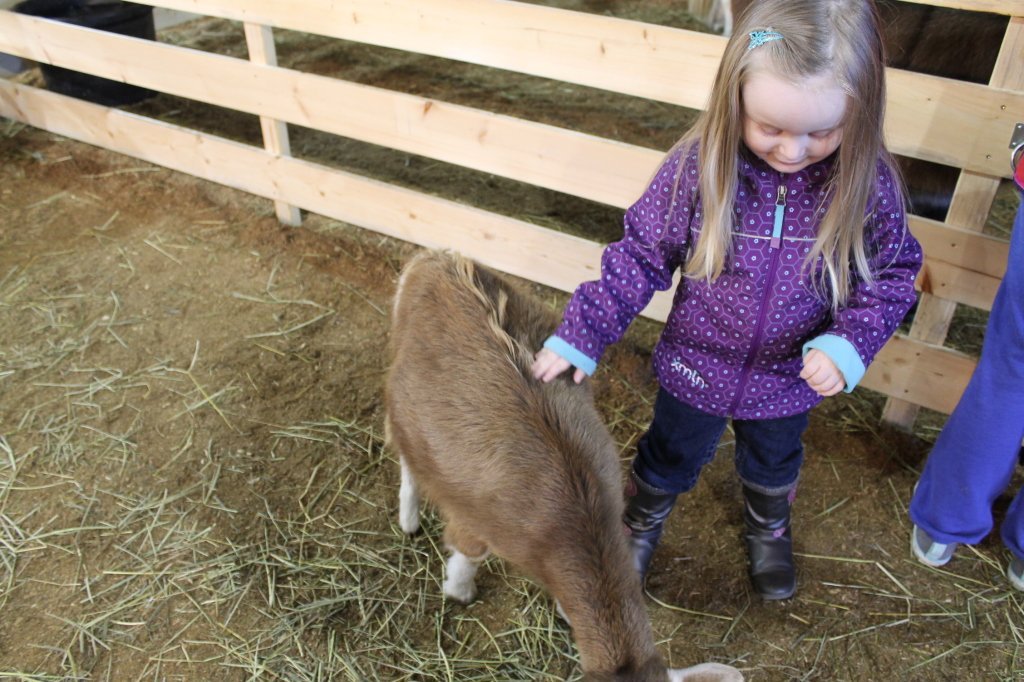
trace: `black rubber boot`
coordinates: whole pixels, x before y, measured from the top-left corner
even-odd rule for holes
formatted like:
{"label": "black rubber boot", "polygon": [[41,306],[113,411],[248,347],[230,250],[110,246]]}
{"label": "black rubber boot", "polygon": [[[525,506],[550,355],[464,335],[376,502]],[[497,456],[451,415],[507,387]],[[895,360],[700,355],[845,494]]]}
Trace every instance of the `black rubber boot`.
{"label": "black rubber boot", "polygon": [[744,504],[745,537],[750,564],[750,576],[756,592],[765,600],[779,600],[791,598],[796,590],[796,580],[792,549],[792,539],[790,525],[790,511],[794,490],[769,495],[751,489],[743,485]]}
{"label": "black rubber boot", "polygon": [[675,503],[677,494],[669,493],[644,482],[635,472],[631,472],[626,491],[627,497],[623,520],[626,527],[634,559],[634,565],[640,577],[641,583],[645,580],[652,556],[659,542],[665,522]]}

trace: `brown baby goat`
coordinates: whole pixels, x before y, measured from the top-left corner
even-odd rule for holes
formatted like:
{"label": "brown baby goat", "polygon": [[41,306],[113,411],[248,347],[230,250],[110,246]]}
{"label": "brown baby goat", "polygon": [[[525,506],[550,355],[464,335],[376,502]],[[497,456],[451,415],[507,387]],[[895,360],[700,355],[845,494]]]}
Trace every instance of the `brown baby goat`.
{"label": "brown baby goat", "polygon": [[546,308],[488,270],[452,253],[427,251],[414,258],[403,270],[394,301],[390,342],[391,365],[386,384],[387,435],[401,463],[400,525],[407,534],[419,529],[419,492],[438,506],[446,522],[445,541],[451,551],[443,592],[464,604],[475,598],[475,573],[480,562],[492,551],[540,582],[557,600],[571,625],[586,680],[726,681],[743,680],[734,667],[711,663],[680,670],[667,670],[656,650],[637,574],[632,565],[622,524],[622,482],[616,447],[598,414],[588,386],[560,380],[545,384],[530,377],[532,354],[558,322]]}

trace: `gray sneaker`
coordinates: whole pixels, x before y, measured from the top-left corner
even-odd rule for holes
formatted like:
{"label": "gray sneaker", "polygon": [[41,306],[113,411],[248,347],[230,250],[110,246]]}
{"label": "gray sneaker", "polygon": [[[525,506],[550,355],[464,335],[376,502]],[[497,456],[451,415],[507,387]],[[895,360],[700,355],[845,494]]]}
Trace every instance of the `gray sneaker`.
{"label": "gray sneaker", "polygon": [[[956,550],[958,543],[943,544],[936,541],[932,538],[922,529],[915,524],[911,536],[911,548],[914,555],[920,562],[933,567],[941,567],[948,563]],[[1024,582],[1021,582],[1021,589],[1024,589]],[[1024,570],[1024,562],[1022,562],[1021,570]]]}
{"label": "gray sneaker", "polygon": [[1024,559],[1014,556],[1007,568],[1006,574],[1008,579],[1012,586],[1018,590],[1024,591]]}

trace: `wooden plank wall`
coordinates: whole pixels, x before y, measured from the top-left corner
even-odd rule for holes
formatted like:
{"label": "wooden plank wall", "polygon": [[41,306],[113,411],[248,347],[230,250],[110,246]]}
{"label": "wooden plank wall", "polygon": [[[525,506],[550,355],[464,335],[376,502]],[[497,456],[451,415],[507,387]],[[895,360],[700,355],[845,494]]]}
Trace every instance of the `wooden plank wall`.
{"label": "wooden plank wall", "polygon": [[[941,278],[942,268],[930,265],[923,273],[921,298],[909,334],[910,339],[932,344],[942,344],[947,336],[957,303],[967,303],[980,307],[989,308],[982,302],[973,302],[957,295],[950,295],[949,291],[963,292],[971,288],[972,283],[960,282],[953,283]],[[960,173],[945,222],[977,233],[982,230],[1000,183],[998,175],[966,167]],[[990,87],[1019,91],[1024,90],[1024,19],[1018,16],[1010,20],[990,81]],[[898,395],[888,400],[882,419],[906,428],[912,427],[920,407],[913,399],[901,399]],[[1019,118],[1024,118],[1024,109],[1010,110]],[[986,290],[984,300],[990,300]],[[957,391],[957,400],[963,391]]]}
{"label": "wooden plank wall", "polygon": [[[597,274],[601,245],[523,222],[289,157],[286,123],[292,123],[460,165],[619,207],[630,205],[665,151],[648,149],[486,111],[276,67],[271,30],[284,28],[464,61],[697,108],[705,102],[725,41],[718,36],[505,0],[163,0],[141,0],[144,4],[243,22],[251,59],[237,59],[0,11],[0,52],[65,67],[260,116],[266,147],[258,148],[6,81],[0,81],[0,115],[269,198],[283,223],[296,224],[301,208],[422,245],[454,247],[495,268],[567,291]],[[912,217],[911,227],[926,249],[922,310],[909,336],[895,339],[879,354],[863,383],[893,398],[886,416],[907,426],[920,406],[949,413],[975,366],[973,359],[941,346],[951,314],[957,303],[988,309],[1006,265],[1007,243],[978,233],[1001,178],[1007,176],[1006,148],[1012,128],[1024,110],[1024,0],[951,0],[929,4],[1000,12],[1012,16],[992,83],[984,86],[889,69],[887,137],[894,152],[963,168],[949,219],[943,223]],[[669,297],[661,293],[643,314],[664,321]]]}

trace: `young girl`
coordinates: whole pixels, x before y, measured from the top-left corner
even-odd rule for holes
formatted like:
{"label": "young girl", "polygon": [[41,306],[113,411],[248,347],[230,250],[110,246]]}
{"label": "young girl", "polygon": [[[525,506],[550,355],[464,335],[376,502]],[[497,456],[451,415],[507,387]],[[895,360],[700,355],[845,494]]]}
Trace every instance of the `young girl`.
{"label": "young girl", "polygon": [[810,409],[826,396],[853,389],[915,300],[914,280],[922,260],[921,249],[907,229],[899,177],[881,138],[885,97],[882,43],[873,6],[864,0],[760,0],[746,12],[725,50],[706,112],[669,154],[641,197],[625,214],[623,239],[604,249],[601,280],[581,284],[566,308],[563,322],[536,357],[532,373],[547,382],[574,365],[576,382],[593,372],[606,347],[619,339],[656,290],[668,290],[677,267],[684,273],[653,359],[660,388],[651,425],[638,444],[625,517],[638,570],[643,578],[677,495],[692,489],[731,417],[736,438],[735,461],[745,497],[745,535],[754,589],[765,599],[789,599],[797,588],[788,519],[803,455],[801,440]]}

